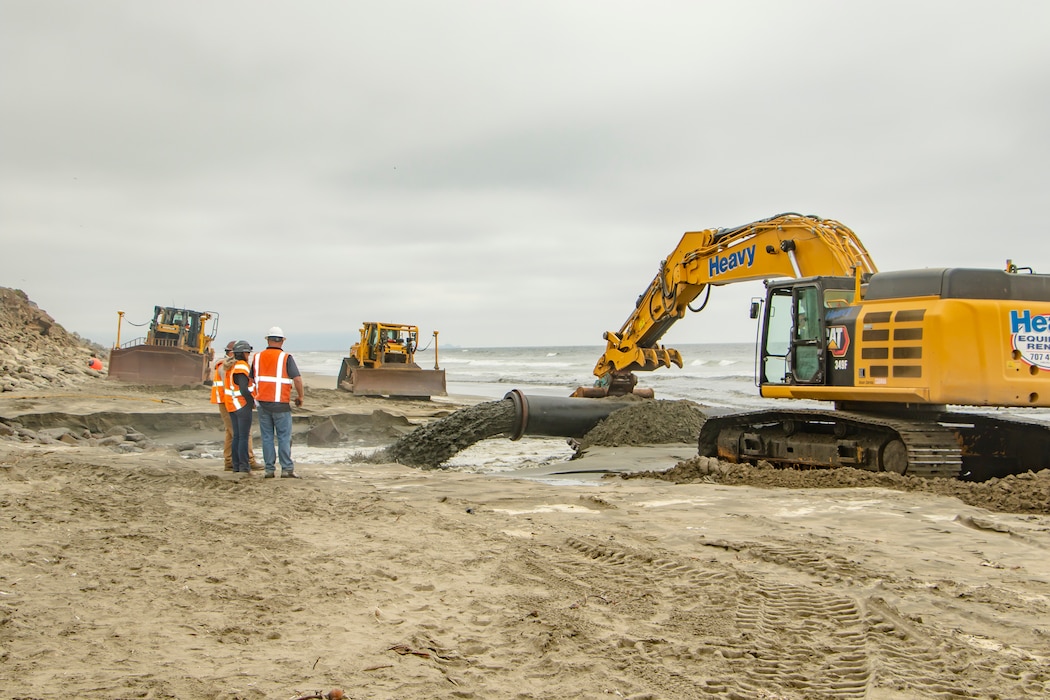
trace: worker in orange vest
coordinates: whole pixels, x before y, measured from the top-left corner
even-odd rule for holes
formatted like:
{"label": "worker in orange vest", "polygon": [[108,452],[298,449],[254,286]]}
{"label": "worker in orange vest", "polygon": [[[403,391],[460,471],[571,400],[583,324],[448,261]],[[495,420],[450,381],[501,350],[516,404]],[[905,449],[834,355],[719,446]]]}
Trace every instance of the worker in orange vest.
{"label": "worker in orange vest", "polygon": [[[293,357],[282,349],[285,338],[281,327],[271,327],[266,336],[268,347],[255,355],[253,360],[252,373],[258,404],[259,422],[262,441],[264,464],[264,478],[274,478],[278,459],[281,466],[281,478],[299,478],[294,469],[294,463],[291,456],[291,441],[292,433],[291,392],[293,385],[296,392],[295,405],[301,408],[304,394],[303,381]],[[275,436],[277,445],[275,450]]]}
{"label": "worker in orange vest", "polygon": [[250,375],[251,368],[248,362],[252,347],[247,341],[240,340],[233,345],[232,356],[224,361],[225,376],[224,381],[225,403],[233,428],[233,439],[231,448],[233,472],[247,476],[251,474],[248,453],[248,442],[250,435],[253,411],[255,403]]}
{"label": "worker in orange vest", "polygon": [[[220,414],[223,421],[225,430],[224,449],[224,471],[233,471],[232,449],[233,439],[233,427],[225,399],[225,371],[224,364],[227,358],[231,358],[233,353],[234,341],[230,341],[226,346],[224,358],[220,358],[214,365],[211,389],[211,403],[218,405]],[[249,431],[248,440],[248,457],[251,470],[258,470],[262,467],[257,464],[253,450],[252,439]]]}

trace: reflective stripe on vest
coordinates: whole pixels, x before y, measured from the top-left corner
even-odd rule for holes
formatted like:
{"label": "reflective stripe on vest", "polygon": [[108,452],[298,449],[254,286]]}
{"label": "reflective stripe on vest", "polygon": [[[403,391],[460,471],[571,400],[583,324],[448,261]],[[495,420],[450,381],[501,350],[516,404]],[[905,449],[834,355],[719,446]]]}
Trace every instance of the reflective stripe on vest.
{"label": "reflective stripe on vest", "polygon": [[246,361],[238,360],[226,374],[224,383],[226,404],[228,412],[233,412],[244,407],[247,403],[240,390],[234,380],[234,374],[240,374],[249,375],[250,368]]}
{"label": "reflective stripe on vest", "polygon": [[222,364],[221,360],[214,368],[212,385],[211,386],[211,397],[210,402],[213,404],[225,404],[225,385],[222,370]]}
{"label": "reflective stripe on vest", "polygon": [[286,360],[289,355],[284,351],[274,348],[268,348],[256,354],[254,360],[255,391],[253,393],[257,401],[289,403],[291,398],[291,388],[294,381],[286,376],[287,366]]}

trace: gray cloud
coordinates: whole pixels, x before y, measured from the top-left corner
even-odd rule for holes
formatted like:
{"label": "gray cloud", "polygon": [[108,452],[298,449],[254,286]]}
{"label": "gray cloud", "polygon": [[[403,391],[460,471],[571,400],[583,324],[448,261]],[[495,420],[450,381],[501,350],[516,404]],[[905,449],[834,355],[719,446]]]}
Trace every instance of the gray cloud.
{"label": "gray cloud", "polygon": [[[6,98],[0,103],[0,285],[19,287],[69,329],[108,344],[115,337],[117,309],[143,320],[157,303],[219,311],[221,335],[255,338],[276,322],[293,338],[342,348],[364,319],[416,323],[454,345],[601,344],[602,331],[617,329],[682,233],[796,211],[838,219],[858,232],[882,269],[958,265],[1000,267],[1008,257],[1047,272],[1050,260],[1041,241],[1041,199],[1047,188],[1050,49],[1044,39],[1050,8],[1037,3],[904,2],[683,2],[393,3],[119,2],[0,2],[0,74]],[[745,306],[760,284],[718,288],[707,311],[672,328],[667,342],[750,341],[754,333]]]}

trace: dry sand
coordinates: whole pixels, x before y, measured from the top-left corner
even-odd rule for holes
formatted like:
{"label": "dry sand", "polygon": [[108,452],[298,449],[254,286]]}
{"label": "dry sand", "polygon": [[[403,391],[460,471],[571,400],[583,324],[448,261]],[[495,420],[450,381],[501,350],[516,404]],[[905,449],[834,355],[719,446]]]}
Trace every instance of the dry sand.
{"label": "dry sand", "polygon": [[[176,443],[221,438],[221,424],[204,391],[125,387],[85,373],[75,384],[0,393],[0,416],[24,431],[0,438],[0,698],[300,698],[342,688],[350,698],[1035,698],[1050,697],[1050,515],[1002,511],[1003,500],[973,506],[952,495],[846,478],[840,489],[798,473],[787,488],[774,475],[713,462],[696,463],[693,444],[630,445],[590,444],[579,460],[507,477],[369,463],[314,465],[301,480],[234,479],[218,459],[183,459]],[[300,421],[331,418],[341,432],[389,440],[469,404],[361,400],[312,384]],[[1043,489],[1046,473],[997,485],[998,491]],[[47,421],[71,425],[79,435],[56,440],[43,434]],[[533,478],[559,470],[573,472],[573,483],[548,484]],[[602,472],[653,471],[643,478],[601,478]],[[119,428],[116,444],[100,445],[98,435]],[[679,483],[662,473],[676,466]]]}

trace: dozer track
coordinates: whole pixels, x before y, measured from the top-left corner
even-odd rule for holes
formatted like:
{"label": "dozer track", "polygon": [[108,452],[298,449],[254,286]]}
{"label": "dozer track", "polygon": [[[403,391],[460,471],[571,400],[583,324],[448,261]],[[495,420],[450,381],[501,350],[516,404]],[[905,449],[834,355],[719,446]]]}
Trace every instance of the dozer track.
{"label": "dozer track", "polygon": [[889,471],[927,478],[957,478],[976,481],[1050,467],[1050,425],[978,414],[936,412],[909,418],[836,410],[773,410],[709,417],[701,429],[698,441],[699,455],[714,456],[734,462],[764,460],[781,467],[828,468],[847,466],[874,471]]}

